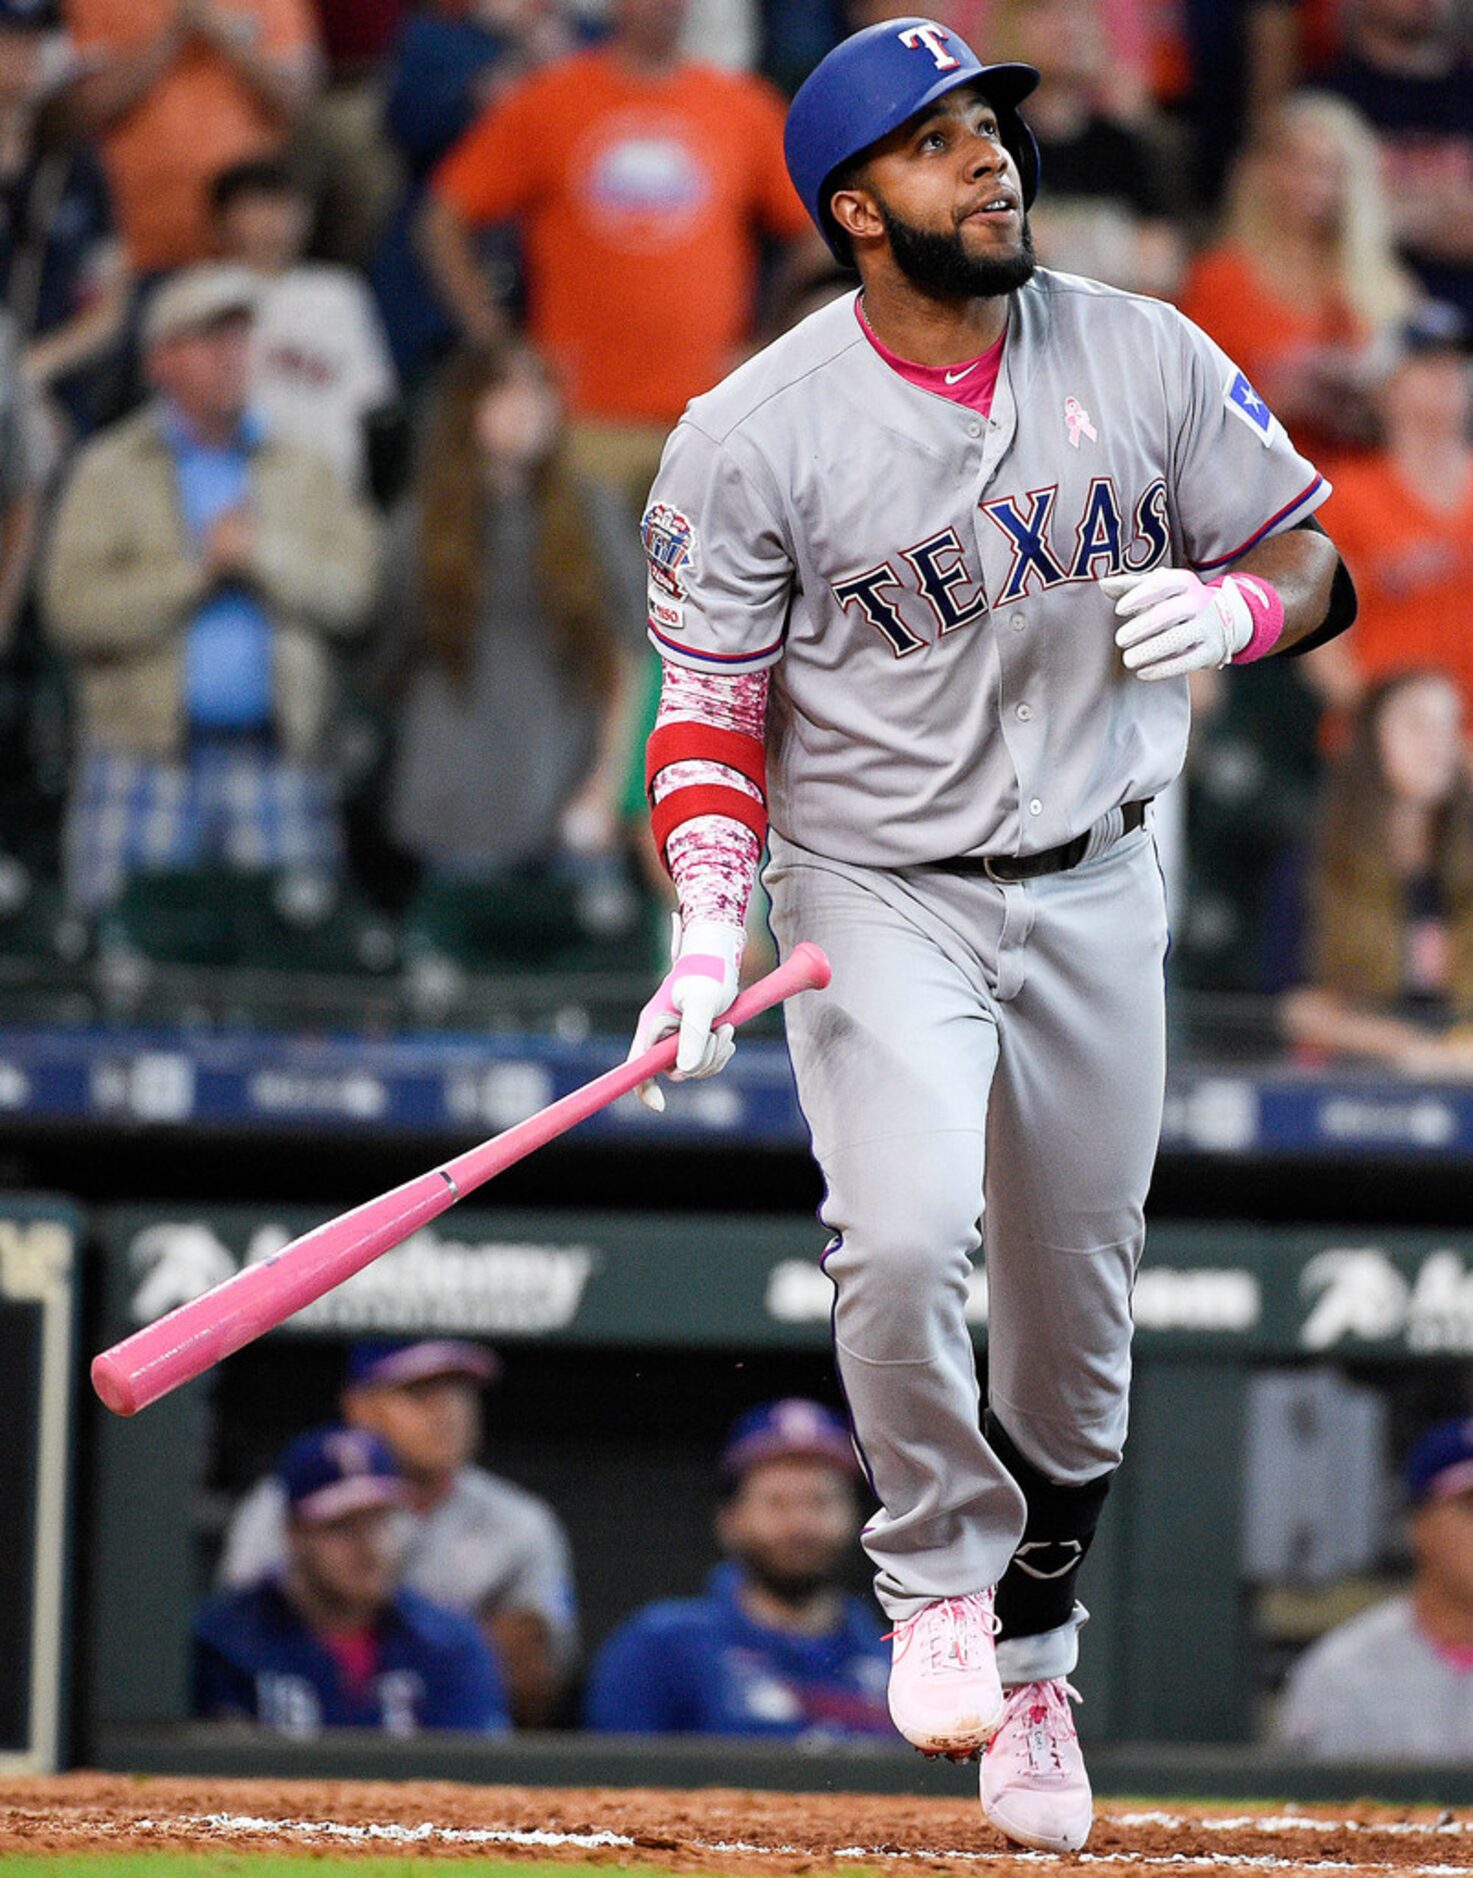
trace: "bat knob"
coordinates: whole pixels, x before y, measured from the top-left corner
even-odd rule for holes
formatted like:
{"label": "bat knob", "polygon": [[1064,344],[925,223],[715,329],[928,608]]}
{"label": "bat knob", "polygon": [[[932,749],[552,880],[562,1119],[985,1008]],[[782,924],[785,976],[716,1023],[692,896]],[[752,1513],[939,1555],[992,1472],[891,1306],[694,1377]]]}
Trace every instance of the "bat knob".
{"label": "bat knob", "polygon": [[117,1415],[127,1417],[133,1415],[139,1406],[130,1376],[108,1353],[96,1357],[91,1366],[90,1375],[93,1388],[106,1407]]}
{"label": "bat knob", "polygon": [[804,941],[797,945],[790,956],[793,961],[802,961],[807,989],[823,989],[831,982],[832,970],[829,960],[821,948],[811,942]]}

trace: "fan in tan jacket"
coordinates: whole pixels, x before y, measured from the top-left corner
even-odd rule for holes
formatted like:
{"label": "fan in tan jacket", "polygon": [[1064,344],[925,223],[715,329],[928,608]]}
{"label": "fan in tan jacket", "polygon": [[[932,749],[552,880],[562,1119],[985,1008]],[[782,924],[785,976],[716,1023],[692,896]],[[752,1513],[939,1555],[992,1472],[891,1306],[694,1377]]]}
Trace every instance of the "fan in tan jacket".
{"label": "fan in tan jacket", "polygon": [[68,873],[73,901],[86,913],[104,907],[130,873],[206,864],[252,869],[338,866],[341,839],[324,745],[331,722],[336,649],[365,625],[377,577],[376,520],[316,453],[268,433],[246,406],[252,281],[239,269],[211,266],[187,270],[158,290],[145,315],[143,352],[154,401],[96,438],[82,453],[56,515],[42,580],[50,634],[73,662],[79,718],[77,773],[69,816]]}

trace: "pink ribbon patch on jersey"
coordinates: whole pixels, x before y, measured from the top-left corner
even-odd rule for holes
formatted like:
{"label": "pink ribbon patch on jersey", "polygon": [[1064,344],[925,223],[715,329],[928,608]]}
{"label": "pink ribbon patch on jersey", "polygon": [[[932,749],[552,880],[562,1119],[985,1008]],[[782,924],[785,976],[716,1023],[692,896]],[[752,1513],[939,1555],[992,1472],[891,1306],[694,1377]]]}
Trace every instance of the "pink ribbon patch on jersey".
{"label": "pink ribbon patch on jersey", "polygon": [[1081,434],[1093,442],[1098,441],[1098,432],[1091,422],[1088,413],[1076,397],[1071,396],[1065,399],[1064,412],[1071,447],[1079,449]]}

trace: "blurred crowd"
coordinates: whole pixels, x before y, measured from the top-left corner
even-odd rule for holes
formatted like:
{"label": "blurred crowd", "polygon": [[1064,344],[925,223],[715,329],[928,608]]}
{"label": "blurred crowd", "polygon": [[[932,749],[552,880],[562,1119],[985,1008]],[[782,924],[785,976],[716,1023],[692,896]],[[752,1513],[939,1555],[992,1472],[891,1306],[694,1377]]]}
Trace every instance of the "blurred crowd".
{"label": "blurred crowd", "polygon": [[[402,970],[425,988],[467,969],[647,970],[665,902],[644,831],[642,753],[659,677],[646,640],[638,519],[665,437],[685,406],[750,349],[851,285],[808,226],[782,166],[783,99],[837,38],[896,9],[851,0],[0,0],[0,958],[67,951],[321,970]],[[1183,988],[1275,995],[1288,1045],[1308,1058],[1346,1051],[1416,1074],[1473,1075],[1473,802],[1468,769],[1473,589],[1473,73],[1461,0],[959,0],[936,11],[989,57],[1034,61],[1044,80],[1028,107],[1045,179],[1032,219],[1041,262],[1175,301],[1229,351],[1336,490],[1321,514],[1358,581],[1360,623],[1322,653],[1201,682],[1188,778],[1155,812],[1175,895],[1174,971]]]}

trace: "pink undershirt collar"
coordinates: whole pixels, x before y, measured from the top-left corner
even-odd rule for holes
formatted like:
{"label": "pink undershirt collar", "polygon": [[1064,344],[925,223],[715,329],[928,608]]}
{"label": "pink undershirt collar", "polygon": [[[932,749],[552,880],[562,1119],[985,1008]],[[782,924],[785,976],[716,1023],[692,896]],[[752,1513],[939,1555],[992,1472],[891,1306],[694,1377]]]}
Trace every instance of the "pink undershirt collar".
{"label": "pink undershirt collar", "polygon": [[993,345],[975,359],[958,365],[932,367],[904,360],[888,348],[872,329],[863,311],[861,301],[857,298],[853,304],[861,331],[879,355],[897,374],[916,387],[972,409],[984,417],[990,414],[1006,338],[1006,330]]}
{"label": "pink undershirt collar", "polygon": [[1458,1645],[1447,1643],[1428,1637],[1427,1640],[1436,1654],[1446,1663],[1456,1671],[1465,1674],[1473,1670],[1473,1645]]}

